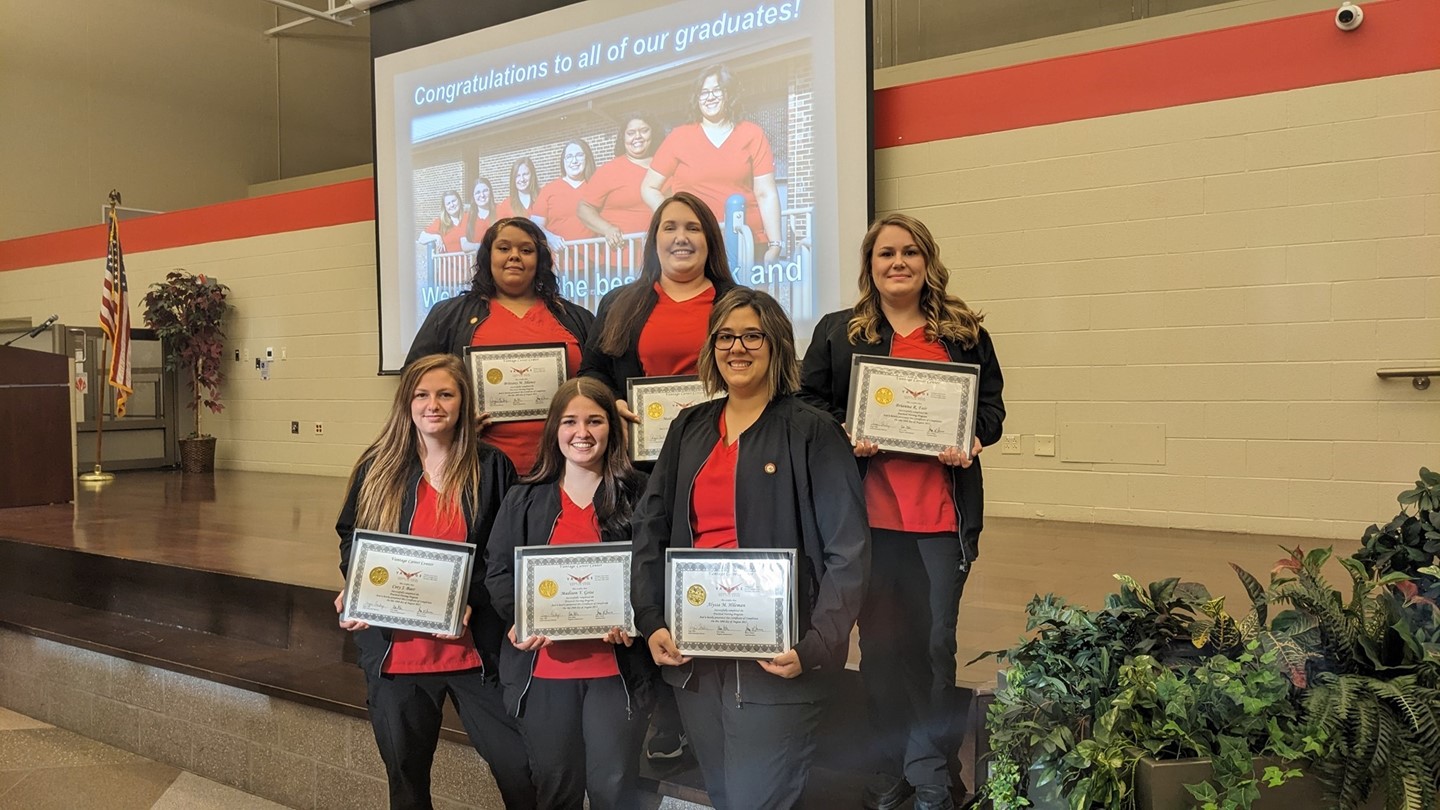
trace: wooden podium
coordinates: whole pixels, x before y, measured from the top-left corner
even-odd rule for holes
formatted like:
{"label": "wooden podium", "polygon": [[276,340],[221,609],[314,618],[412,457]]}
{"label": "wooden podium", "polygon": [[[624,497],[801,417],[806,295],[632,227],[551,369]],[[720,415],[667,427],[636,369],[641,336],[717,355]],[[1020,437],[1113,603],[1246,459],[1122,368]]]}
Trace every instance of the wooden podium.
{"label": "wooden podium", "polygon": [[11,347],[0,347],[0,508],[67,502],[74,500],[75,475],[72,439],[74,429],[69,359],[63,355]]}

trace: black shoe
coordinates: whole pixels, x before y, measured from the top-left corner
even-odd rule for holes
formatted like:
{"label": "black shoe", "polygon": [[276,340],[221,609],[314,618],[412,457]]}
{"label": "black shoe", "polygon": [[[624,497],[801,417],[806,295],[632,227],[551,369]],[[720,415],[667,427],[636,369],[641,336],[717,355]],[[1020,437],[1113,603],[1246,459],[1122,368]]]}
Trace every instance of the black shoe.
{"label": "black shoe", "polygon": [[952,798],[949,787],[944,785],[920,785],[915,787],[915,801],[912,810],[955,810],[955,804]]}
{"label": "black shoe", "polygon": [[893,810],[899,807],[916,791],[905,779],[878,773],[865,788],[862,799],[862,806],[868,810]]}
{"label": "black shoe", "polygon": [[657,731],[650,739],[646,746],[646,757],[651,760],[665,760],[677,758],[681,756],[688,740],[684,733],[669,733]]}

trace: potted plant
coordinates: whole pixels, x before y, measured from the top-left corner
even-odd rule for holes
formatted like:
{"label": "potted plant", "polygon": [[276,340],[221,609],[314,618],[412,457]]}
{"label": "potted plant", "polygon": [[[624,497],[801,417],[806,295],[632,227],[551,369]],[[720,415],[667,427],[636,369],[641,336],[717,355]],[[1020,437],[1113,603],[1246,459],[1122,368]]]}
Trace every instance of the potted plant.
{"label": "potted plant", "polygon": [[212,278],[175,269],[168,273],[163,281],[152,284],[143,299],[144,320],[161,338],[165,353],[164,369],[177,371],[187,380],[192,396],[188,407],[195,412],[194,429],[188,437],[179,440],[182,469],[188,472],[209,472],[214,470],[215,437],[201,433],[200,416],[201,405],[217,413],[223,410],[219,388],[224,379],[222,364],[224,341],[223,322],[228,306],[225,302],[230,289]]}
{"label": "potted plant", "polygon": [[[1033,599],[1028,608],[1030,629],[1038,635],[998,655],[1010,664],[987,719],[994,761],[986,792],[995,808],[1036,807],[1103,808],[1198,806],[1220,808],[1250,807],[1263,784],[1278,785],[1297,774],[1284,761],[1301,756],[1308,744],[1296,689],[1282,660],[1292,661],[1296,655],[1262,632],[1254,613],[1237,622],[1202,585],[1167,579],[1143,588],[1130,577],[1117,575],[1122,589],[1108,597],[1103,611],[1088,611],[1052,595]],[[1197,768],[1151,773],[1144,763],[1189,760]],[[1256,767],[1255,755],[1274,757]]]}

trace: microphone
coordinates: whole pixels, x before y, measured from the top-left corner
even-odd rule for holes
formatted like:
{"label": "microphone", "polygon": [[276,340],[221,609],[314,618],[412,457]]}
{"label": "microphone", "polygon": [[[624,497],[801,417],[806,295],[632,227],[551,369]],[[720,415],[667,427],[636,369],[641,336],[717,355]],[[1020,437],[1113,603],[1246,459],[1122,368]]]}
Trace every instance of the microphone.
{"label": "microphone", "polygon": [[22,335],[19,335],[6,342],[4,345],[8,346],[22,338],[33,338],[37,336],[51,325],[58,321],[59,318],[58,313],[50,316],[43,322],[33,328],[28,332]]}

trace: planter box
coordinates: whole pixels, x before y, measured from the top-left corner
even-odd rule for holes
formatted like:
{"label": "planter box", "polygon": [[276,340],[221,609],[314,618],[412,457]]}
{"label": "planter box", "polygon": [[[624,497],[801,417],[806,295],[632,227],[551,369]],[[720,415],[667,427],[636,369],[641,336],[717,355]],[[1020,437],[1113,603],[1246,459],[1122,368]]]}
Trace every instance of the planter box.
{"label": "planter box", "polygon": [[[1194,800],[1184,785],[1206,781],[1212,774],[1209,759],[1191,759],[1163,761],[1143,758],[1135,770],[1136,810],[1171,810],[1196,806]],[[1330,806],[1325,798],[1323,782],[1307,771],[1304,776],[1292,779],[1277,788],[1260,787],[1260,796],[1252,806],[1252,810],[1295,810]],[[1366,810],[1382,810],[1384,803],[1383,792],[1376,791],[1362,807]],[[1261,774],[1266,766],[1281,764],[1276,758],[1255,759],[1255,774]]]}

